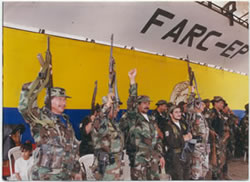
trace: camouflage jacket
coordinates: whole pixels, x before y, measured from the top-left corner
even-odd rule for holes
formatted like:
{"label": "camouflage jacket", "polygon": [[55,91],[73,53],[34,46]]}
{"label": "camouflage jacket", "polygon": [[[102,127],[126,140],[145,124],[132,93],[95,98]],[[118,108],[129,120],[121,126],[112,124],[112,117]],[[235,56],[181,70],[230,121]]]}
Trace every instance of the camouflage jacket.
{"label": "camouflage jacket", "polygon": [[189,123],[191,124],[191,132],[193,136],[193,138],[198,137],[198,136],[202,137],[202,144],[206,144],[208,143],[209,131],[209,127],[206,119],[203,113],[200,113],[196,112],[194,108],[195,104],[195,94],[193,93],[191,93],[189,98],[188,101],[188,109],[187,107],[188,113],[188,118],[190,119]]}
{"label": "camouflage jacket", "polygon": [[158,138],[156,121],[150,116],[148,116],[149,120],[149,121],[145,119],[143,115],[138,111],[137,106],[138,105],[137,100],[137,84],[134,84],[130,86],[129,93],[129,97],[127,103],[127,117],[132,126],[129,130],[130,140],[131,144],[134,146],[135,150],[135,160],[138,161],[145,162],[149,161],[153,158],[159,158],[163,156],[162,152],[162,147],[161,140]]}
{"label": "camouflage jacket", "polygon": [[91,133],[94,149],[95,152],[99,150],[109,153],[115,154],[120,153],[123,151],[124,143],[124,136],[114,118],[113,122],[109,117],[108,119],[108,113],[110,112],[110,108],[105,105],[104,106],[99,114],[99,115],[94,122],[94,127]]}
{"label": "camouflage jacket", "polygon": [[22,88],[18,109],[22,115],[24,119],[30,126],[32,135],[36,143],[37,147],[39,147],[39,153],[38,157],[34,161],[37,167],[45,167],[52,171],[56,168],[56,170],[61,169],[71,175],[72,172],[79,172],[80,168],[78,160],[79,156],[78,153],[79,151],[78,142],[75,137],[74,131],[67,115],[66,114],[58,115],[53,113],[44,106],[41,110],[37,104],[37,99],[38,95],[48,82],[47,78],[49,75],[48,73],[47,76],[44,80],[37,76],[37,79],[31,83],[24,84]]}

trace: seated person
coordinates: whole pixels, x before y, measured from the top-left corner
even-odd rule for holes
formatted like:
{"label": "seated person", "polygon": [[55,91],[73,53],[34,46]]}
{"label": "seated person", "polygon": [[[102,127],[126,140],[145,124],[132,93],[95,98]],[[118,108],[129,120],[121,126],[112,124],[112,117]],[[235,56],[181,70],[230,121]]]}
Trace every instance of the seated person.
{"label": "seated person", "polygon": [[21,150],[22,154],[20,158],[18,158],[15,162],[15,173],[17,180],[22,180],[26,181],[29,180],[28,176],[28,172],[31,167],[32,167],[33,163],[32,152],[32,144],[29,142],[24,143],[26,144],[21,145]]}

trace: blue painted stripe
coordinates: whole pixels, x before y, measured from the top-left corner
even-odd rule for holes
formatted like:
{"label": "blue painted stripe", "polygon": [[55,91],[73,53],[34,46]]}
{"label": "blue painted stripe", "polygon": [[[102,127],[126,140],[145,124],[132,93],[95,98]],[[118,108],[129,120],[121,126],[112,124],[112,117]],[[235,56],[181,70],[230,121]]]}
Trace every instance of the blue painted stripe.
{"label": "blue painted stripe", "polygon": [[[8,108],[4,107],[3,110],[3,123],[6,124],[24,124],[26,129],[22,136],[22,141],[20,142],[24,143],[27,140],[29,140],[33,142],[34,144],[34,140],[32,136],[31,135],[29,124],[26,123],[22,117],[23,116],[19,113],[17,108]],[[80,131],[79,126],[81,122],[84,117],[90,114],[90,110],[88,109],[66,109],[65,112],[70,118],[70,120],[74,129],[76,138],[79,140],[80,140]],[[124,111],[124,110],[121,110],[119,113],[118,117],[119,119]]]}
{"label": "blue painted stripe", "polygon": [[[3,110],[3,123],[6,124],[24,124],[26,128],[26,129],[22,136],[22,141],[20,142],[24,143],[27,140],[29,140],[33,142],[34,144],[34,140],[32,136],[31,135],[29,124],[26,123],[19,112],[17,108],[10,108],[4,107]],[[91,113],[89,109],[67,109],[66,108],[65,113],[69,115],[70,119],[71,122],[74,129],[76,138],[79,140],[80,140],[80,132],[79,125],[83,118]],[[233,111],[240,119],[244,116],[245,112],[242,110],[233,110]],[[118,113],[118,118],[120,118],[123,112],[127,111],[125,110],[120,110],[119,115]],[[148,112],[151,113],[151,111]]]}

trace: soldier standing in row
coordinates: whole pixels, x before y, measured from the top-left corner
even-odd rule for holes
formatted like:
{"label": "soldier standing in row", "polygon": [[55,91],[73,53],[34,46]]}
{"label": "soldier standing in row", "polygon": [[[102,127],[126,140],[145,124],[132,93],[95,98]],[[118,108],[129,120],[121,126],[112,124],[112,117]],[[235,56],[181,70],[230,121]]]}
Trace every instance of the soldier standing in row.
{"label": "soldier standing in row", "polygon": [[123,172],[122,169],[122,155],[124,144],[124,137],[116,121],[117,115],[119,111],[119,104],[114,104],[114,95],[111,91],[107,97],[103,97],[103,104],[100,113],[94,119],[94,128],[92,132],[92,139],[94,148],[95,162],[93,169],[93,172],[95,175],[96,180],[122,180],[121,177]]}
{"label": "soldier standing in row", "polygon": [[249,137],[248,139],[249,135],[249,116],[248,118],[249,114],[249,104],[246,104],[245,107],[245,115],[240,122],[240,125],[242,133],[241,142],[242,140],[242,148],[241,146],[242,151],[245,155],[245,152],[247,156],[246,156],[248,160],[248,153]]}
{"label": "soldier standing in row", "polygon": [[212,127],[214,131],[215,131],[217,136],[215,142],[211,145],[215,145],[216,150],[216,153],[213,152],[214,158],[212,155],[212,160],[216,158],[216,161],[211,161],[213,162],[212,173],[212,179],[231,179],[227,173],[226,152],[226,148],[230,134],[229,126],[228,126],[221,113],[224,106],[225,102],[223,98],[219,96],[215,96],[213,100],[212,99],[213,108],[211,111],[209,119]]}
{"label": "soldier standing in row", "polygon": [[166,100],[160,100],[156,103],[157,107],[156,109],[152,111],[152,116],[154,116],[156,121],[157,121],[157,125],[159,128],[159,132],[158,132],[161,138],[163,139],[163,135],[165,126],[167,123],[167,104]]}
{"label": "soldier standing in row", "polygon": [[188,100],[188,113],[192,127],[191,128],[193,139],[196,139],[196,143],[194,147],[194,150],[191,155],[191,179],[196,180],[204,180],[206,175],[209,170],[209,159],[210,145],[208,144],[209,130],[208,124],[206,120],[204,115],[201,113],[203,112],[206,104],[199,99],[195,99],[195,94],[193,93],[194,89],[193,89],[191,94]]}
{"label": "soldier standing in row", "polygon": [[183,134],[186,133],[187,129],[186,125],[181,120],[182,115],[181,110],[179,106],[172,106],[169,110],[170,120],[167,125],[164,134],[164,140],[163,140],[165,148],[167,149],[166,158],[168,159],[167,162],[166,167],[167,165],[166,171],[169,175],[170,174],[173,180],[189,180],[190,178],[189,169],[190,164],[188,160],[184,162],[184,161],[181,160],[181,154],[185,144],[185,141],[192,139],[192,137],[191,133]]}
{"label": "soldier standing in row", "polygon": [[130,79],[130,83],[129,96],[127,103],[127,117],[133,124],[132,128],[130,128],[129,133],[131,142],[135,148],[133,168],[130,170],[134,173],[131,174],[132,180],[160,180],[159,173],[159,164],[163,168],[165,164],[165,159],[164,161],[162,150],[161,141],[158,137],[157,130],[157,124],[147,113],[149,109],[150,104],[150,100],[148,96],[141,95],[137,97],[137,85],[135,79],[137,73],[136,69],[132,69],[134,70],[129,71],[128,75]]}
{"label": "soldier standing in row", "polygon": [[[67,115],[63,113],[66,106],[66,98],[71,98],[65,94],[65,89],[57,87],[51,88],[51,100],[49,99],[48,92],[45,100],[46,106],[40,109],[37,104],[37,98],[42,89],[48,84],[51,71],[50,65],[45,62],[44,66],[42,68],[38,77],[31,83],[24,84],[22,88],[19,105],[18,108],[24,119],[30,126],[32,135],[39,150],[34,162],[34,166],[32,169],[32,180],[80,180],[81,178],[80,166],[78,161],[79,157],[79,147],[78,142],[75,137],[75,133]],[[46,105],[51,102],[51,111]],[[41,75],[45,75],[44,79]]]}

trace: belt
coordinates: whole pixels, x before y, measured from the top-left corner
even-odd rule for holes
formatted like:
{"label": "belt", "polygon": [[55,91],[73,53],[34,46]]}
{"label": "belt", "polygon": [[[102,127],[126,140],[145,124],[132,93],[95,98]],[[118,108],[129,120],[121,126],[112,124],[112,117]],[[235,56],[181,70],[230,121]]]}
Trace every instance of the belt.
{"label": "belt", "polygon": [[181,153],[182,150],[179,148],[175,149],[173,149],[174,153]]}

